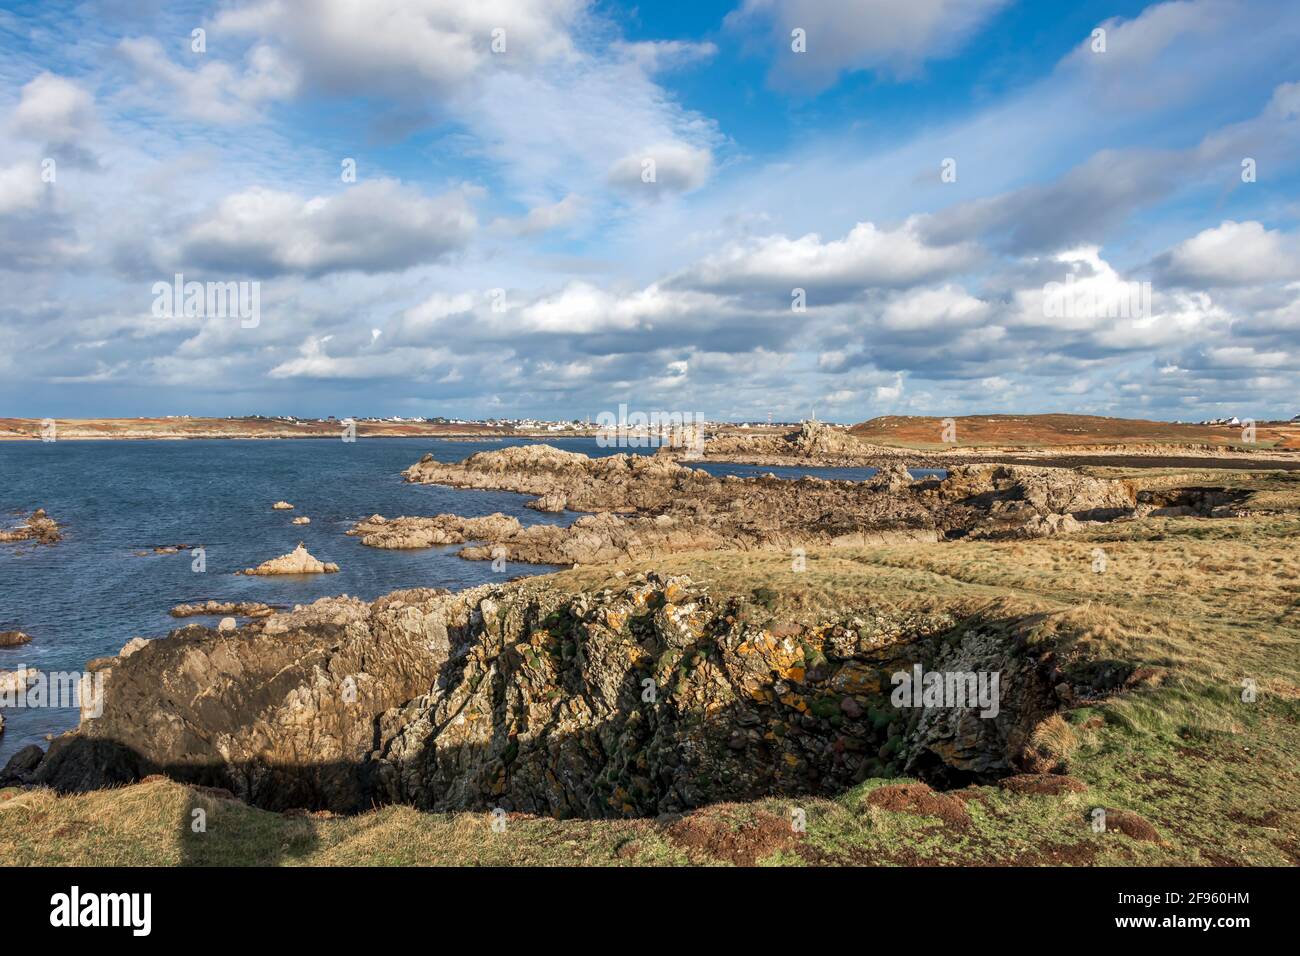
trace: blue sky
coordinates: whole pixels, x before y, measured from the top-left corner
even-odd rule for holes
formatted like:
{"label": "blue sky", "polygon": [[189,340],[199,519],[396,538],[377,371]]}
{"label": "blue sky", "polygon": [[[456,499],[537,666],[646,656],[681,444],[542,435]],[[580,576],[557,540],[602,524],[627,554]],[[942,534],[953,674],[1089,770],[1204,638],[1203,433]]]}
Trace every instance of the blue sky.
{"label": "blue sky", "polygon": [[[734,418],[863,420],[876,415],[1062,411],[1169,419],[1294,416],[1300,330],[1300,7],[1283,0],[1033,3],[1010,0],[740,0],[658,5],[570,0],[239,0],[217,3],[104,2],[5,4],[0,27],[0,416],[328,414],[591,417],[620,406]],[[201,287],[256,282],[256,321],[206,300],[190,314],[158,314],[155,285],[179,275]]]}

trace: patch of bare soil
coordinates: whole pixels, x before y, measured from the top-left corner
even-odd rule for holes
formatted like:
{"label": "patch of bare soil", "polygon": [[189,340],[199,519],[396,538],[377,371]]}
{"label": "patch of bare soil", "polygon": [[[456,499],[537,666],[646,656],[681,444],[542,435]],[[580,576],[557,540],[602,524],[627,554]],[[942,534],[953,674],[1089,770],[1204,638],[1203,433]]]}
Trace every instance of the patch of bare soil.
{"label": "patch of bare soil", "polygon": [[767,812],[749,809],[737,804],[719,804],[695,811],[666,827],[667,838],[681,848],[740,866],[752,866],[759,860],[796,844],[798,836],[789,822]]}
{"label": "patch of bare soil", "polygon": [[1020,774],[998,780],[1000,788],[1019,794],[1060,796],[1071,793],[1085,792],[1088,788],[1086,784],[1076,778],[1058,774]]}
{"label": "patch of bare soil", "polygon": [[1105,821],[1107,831],[1118,831],[1135,840],[1154,842],[1160,842],[1160,836],[1155,827],[1139,815],[1131,811],[1109,808],[1105,808]]}
{"label": "patch of bare soil", "polygon": [[963,827],[969,824],[970,818],[963,800],[951,795],[937,792],[924,783],[885,785],[871,791],[866,798],[866,804],[890,811],[908,813],[913,815],[938,817],[948,825]]}

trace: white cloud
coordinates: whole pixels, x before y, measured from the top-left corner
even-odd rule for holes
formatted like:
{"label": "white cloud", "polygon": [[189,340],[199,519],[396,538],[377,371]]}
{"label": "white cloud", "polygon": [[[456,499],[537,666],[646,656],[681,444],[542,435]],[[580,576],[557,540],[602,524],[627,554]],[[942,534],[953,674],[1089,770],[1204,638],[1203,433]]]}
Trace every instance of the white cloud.
{"label": "white cloud", "polygon": [[[833,84],[842,71],[882,69],[893,74],[912,74],[923,61],[952,54],[999,9],[1007,4],[1007,0],[746,0],[740,8],[727,16],[727,24],[738,27],[756,27],[767,32],[773,53],[772,78],[780,84],[818,90]],[[791,30],[805,30],[806,53],[793,52]]]}
{"label": "white cloud", "polygon": [[13,128],[20,135],[55,144],[74,143],[84,135],[94,118],[94,100],[89,92],[73,81],[45,71],[22,87],[19,102],[12,115]]}
{"label": "white cloud", "polygon": [[159,90],[167,97],[174,97],[175,109],[183,115],[203,121],[222,124],[247,122],[257,117],[259,109],[267,102],[290,98],[299,88],[298,66],[286,60],[274,46],[259,44],[248,50],[242,70],[207,54],[193,54],[199,62],[191,69],[171,60],[157,38],[126,38],[119,45],[119,50],[134,67],[146,88]]}
{"label": "white cloud", "polygon": [[1189,285],[1230,286],[1300,279],[1300,241],[1295,236],[1268,229],[1256,221],[1239,222],[1228,220],[1216,227],[1207,229],[1179,244],[1157,259],[1157,268],[1168,281]]}
{"label": "white cloud", "polygon": [[959,287],[947,284],[939,287],[915,290],[899,296],[890,301],[883,312],[881,326],[886,329],[902,331],[950,329],[977,325],[987,320],[990,311],[988,305]]}
{"label": "white cloud", "polygon": [[370,180],[329,196],[305,197],[258,186],[224,198],[207,218],[191,227],[181,239],[178,265],[193,263],[199,267],[239,274],[270,275],[290,273],[313,275],[352,270],[367,273],[395,271],[434,261],[467,243],[477,222],[463,190],[432,197],[392,180]]}
{"label": "white cloud", "polygon": [[41,203],[47,186],[42,182],[40,165],[35,161],[4,166],[0,166],[0,216],[34,211]]}
{"label": "white cloud", "polygon": [[[427,95],[442,98],[458,95],[482,75],[493,70],[526,70],[573,55],[574,47],[570,32],[584,16],[587,0],[366,0],[306,0],[297,4],[277,0],[257,0],[223,11],[215,20],[215,29],[275,39],[302,74],[309,87],[335,95],[384,95],[404,100]],[[503,30],[504,52],[492,52],[493,30]]]}
{"label": "white cloud", "polygon": [[582,197],[575,194],[569,194],[556,203],[539,205],[531,208],[524,217],[517,219],[500,218],[491,223],[494,230],[521,236],[534,236],[570,224],[579,216],[586,204]]}
{"label": "white cloud", "polygon": [[780,234],[734,243],[686,272],[682,281],[710,289],[783,288],[788,295],[791,289],[820,287],[837,294],[864,290],[870,287],[903,287],[944,274],[958,273],[976,263],[979,253],[971,244],[930,246],[921,237],[911,219],[896,229],[882,229],[869,222],[858,223],[843,239],[824,241],[814,232],[792,240]]}
{"label": "white cloud", "polygon": [[707,181],[712,167],[712,157],[710,151],[678,142],[651,145],[621,157],[611,165],[608,175],[609,184],[630,196],[655,198],[666,193],[683,193],[699,188]]}

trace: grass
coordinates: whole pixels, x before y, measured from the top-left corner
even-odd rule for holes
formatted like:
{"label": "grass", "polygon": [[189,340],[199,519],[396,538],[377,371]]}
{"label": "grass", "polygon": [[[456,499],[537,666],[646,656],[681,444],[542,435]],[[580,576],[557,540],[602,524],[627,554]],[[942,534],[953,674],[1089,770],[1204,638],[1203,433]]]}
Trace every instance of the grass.
{"label": "grass", "polygon": [[[918,616],[990,612],[1026,622],[1026,638],[1078,661],[1122,661],[1137,667],[1141,679],[1124,691],[1067,712],[1049,736],[1087,792],[1060,796],[1019,795],[990,785],[961,792],[970,820],[964,826],[865,804],[871,790],[904,781],[873,779],[835,797],[761,800],[738,812],[696,811],[738,836],[757,819],[787,821],[793,808],[804,811],[806,832],[758,843],[761,864],[995,865],[999,864],[1158,865],[1300,865],[1300,524],[1292,481],[1234,478],[1255,483],[1273,511],[1239,519],[1172,518],[1094,526],[1069,537],[1019,542],[967,542],[808,552],[805,571],[796,571],[791,554],[773,551],[685,554],[613,568],[579,568],[551,576],[556,585],[577,589],[611,585],[634,569],[688,574],[716,592],[748,598],[745,612],[778,623],[814,623],[845,613],[914,622]],[[0,864],[209,865],[668,865],[733,863],[723,840],[696,842],[679,838],[669,821],[564,821],[512,816],[499,834],[487,814],[431,814],[390,806],[349,818],[277,815],[169,781],[157,780],[119,789],[66,797],[39,790],[0,790]],[[1157,828],[1159,842],[1137,840],[1118,832],[1093,833],[1087,815],[1097,806],[1133,811]],[[207,814],[207,832],[192,832],[195,809]],[[1253,703],[1242,699],[1247,679],[1258,689]]]}

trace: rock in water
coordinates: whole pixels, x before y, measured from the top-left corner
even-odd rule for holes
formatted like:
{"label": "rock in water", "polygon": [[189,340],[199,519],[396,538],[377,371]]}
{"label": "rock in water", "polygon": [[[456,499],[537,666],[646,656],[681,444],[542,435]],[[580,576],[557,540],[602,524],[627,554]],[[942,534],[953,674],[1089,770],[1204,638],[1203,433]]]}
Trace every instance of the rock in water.
{"label": "rock in water", "polygon": [[281,500],[276,502],[272,506],[274,510],[293,510],[295,506],[289,502]]}
{"label": "rock in water", "polygon": [[324,563],[312,556],[301,541],[292,553],[267,561],[255,568],[246,569],[239,573],[258,576],[323,573],[334,573],[340,569],[336,563]]}
{"label": "rock in water", "polygon": [[30,636],[20,631],[14,630],[8,631],[0,632],[0,648],[7,648],[19,646],[31,642]]}
{"label": "rock in water", "polygon": [[291,524],[298,525],[303,525],[310,524],[311,520],[308,516],[298,516],[291,519]]}
{"label": "rock in water", "polygon": [[56,521],[48,517],[44,509],[37,509],[18,527],[8,530],[0,530],[0,542],[33,540],[40,544],[54,544],[62,539],[61,529]]}

